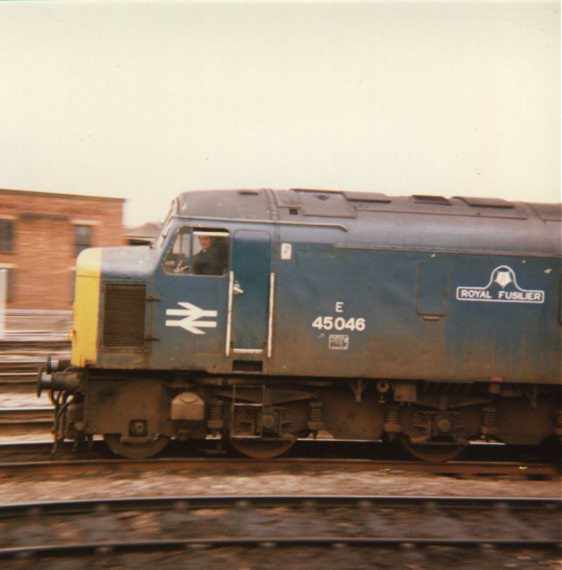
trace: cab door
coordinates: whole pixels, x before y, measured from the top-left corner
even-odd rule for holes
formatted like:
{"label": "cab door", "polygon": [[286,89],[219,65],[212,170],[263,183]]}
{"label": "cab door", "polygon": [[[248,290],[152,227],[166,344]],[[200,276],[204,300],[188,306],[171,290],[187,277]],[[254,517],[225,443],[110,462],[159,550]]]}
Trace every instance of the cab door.
{"label": "cab door", "polygon": [[230,325],[228,333],[231,337],[227,341],[227,350],[232,356],[250,354],[269,356],[270,349],[269,344],[271,324],[270,319],[273,300],[273,276],[271,272],[271,240],[269,232],[254,230],[239,230],[234,233],[232,241],[232,264],[230,274],[229,293]]}
{"label": "cab door", "polygon": [[[227,318],[227,300],[229,285],[228,249],[229,245],[229,231],[219,228],[195,229],[188,226],[178,228],[172,242],[163,256],[163,261],[156,274],[155,293],[157,300],[153,306],[153,335],[155,339],[152,352],[152,366],[165,369],[196,369],[212,371],[217,370],[224,361]],[[208,249],[204,250],[203,243]]]}

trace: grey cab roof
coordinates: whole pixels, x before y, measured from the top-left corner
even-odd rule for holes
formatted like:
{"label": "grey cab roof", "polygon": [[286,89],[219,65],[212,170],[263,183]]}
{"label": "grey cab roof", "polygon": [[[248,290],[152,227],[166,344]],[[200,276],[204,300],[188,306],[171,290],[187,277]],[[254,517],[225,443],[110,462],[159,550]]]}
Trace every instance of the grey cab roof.
{"label": "grey cab roof", "polygon": [[356,192],[340,190],[305,189],[274,190],[269,189],[236,190],[196,190],[180,194],[176,200],[175,214],[189,219],[261,222],[306,228],[334,228],[340,235],[331,241],[340,247],[405,249],[508,254],[562,257],[562,204],[513,202],[497,198],[479,198],[458,196],[451,198],[433,195],[393,196],[375,192]]}

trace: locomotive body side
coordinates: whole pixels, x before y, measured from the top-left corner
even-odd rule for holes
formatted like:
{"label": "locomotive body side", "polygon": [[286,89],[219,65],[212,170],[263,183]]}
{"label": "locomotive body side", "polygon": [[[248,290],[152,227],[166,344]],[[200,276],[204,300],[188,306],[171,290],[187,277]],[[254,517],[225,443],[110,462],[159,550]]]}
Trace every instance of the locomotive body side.
{"label": "locomotive body side", "polygon": [[[306,246],[295,248],[297,275],[289,275],[281,268],[277,271],[279,320],[276,331],[277,366],[274,372],[310,376],[453,382],[499,382],[560,384],[560,322],[558,314],[560,282],[559,260],[551,259],[408,252],[393,252]],[[496,283],[497,279],[510,281],[504,288]]]}
{"label": "locomotive body side", "polygon": [[[54,375],[63,391],[75,394],[63,438],[103,433],[115,452],[127,455],[156,453],[169,437],[196,439],[211,434],[224,435],[250,456],[247,439],[278,451],[298,437],[324,430],[336,437],[405,439],[411,448],[426,450],[461,448],[472,437],[494,438],[513,443],[533,443],[562,435],[561,372],[562,266],[559,206],[516,204],[490,200],[471,204],[466,198],[439,203],[414,197],[392,200],[382,195],[301,191],[246,191],[242,192],[193,192],[179,197],[157,246],[150,248],[112,248],[85,252],[78,261],[72,367]],[[228,262],[221,274],[201,275],[188,268],[199,235],[228,243]],[[180,237],[191,249],[186,257],[178,248]]]}

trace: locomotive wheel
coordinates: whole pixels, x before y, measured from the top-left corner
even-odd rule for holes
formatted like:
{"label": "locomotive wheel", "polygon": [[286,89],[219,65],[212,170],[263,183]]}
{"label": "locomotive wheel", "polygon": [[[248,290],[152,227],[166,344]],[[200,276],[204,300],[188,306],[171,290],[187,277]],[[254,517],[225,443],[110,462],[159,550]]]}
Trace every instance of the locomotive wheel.
{"label": "locomotive wheel", "polygon": [[405,436],[400,439],[401,446],[409,452],[415,458],[425,462],[436,463],[443,463],[455,459],[464,450],[466,446],[452,443],[434,444],[412,444],[407,436]]}
{"label": "locomotive wheel", "polygon": [[562,440],[555,436],[549,436],[542,441],[539,445],[538,450],[543,459],[554,463],[560,465],[562,471]]}
{"label": "locomotive wheel", "polygon": [[161,436],[157,439],[152,441],[134,444],[124,443],[120,440],[120,434],[105,434],[103,439],[113,454],[130,459],[143,459],[151,457],[162,451],[169,444],[169,438]]}
{"label": "locomotive wheel", "polygon": [[237,439],[229,439],[230,445],[239,453],[249,458],[259,460],[266,460],[281,456],[289,450],[296,443],[296,438],[285,440],[272,440],[250,439]]}

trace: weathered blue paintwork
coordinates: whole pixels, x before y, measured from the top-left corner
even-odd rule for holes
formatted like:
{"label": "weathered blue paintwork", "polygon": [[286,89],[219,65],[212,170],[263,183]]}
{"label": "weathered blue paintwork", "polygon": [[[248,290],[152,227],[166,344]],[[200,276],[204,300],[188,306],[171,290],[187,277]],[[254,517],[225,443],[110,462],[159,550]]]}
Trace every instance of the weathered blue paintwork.
{"label": "weathered blue paintwork", "polygon": [[[147,289],[145,350],[116,353],[99,348],[98,367],[195,370],[217,373],[232,373],[234,361],[261,361],[263,374],[353,378],[426,379],[453,381],[504,381],[561,384],[562,260],[560,205],[496,203],[495,207],[472,205],[463,199],[450,200],[448,205],[421,200],[371,195],[371,200],[357,200],[357,194],[262,190],[254,192],[193,192],[180,195],[158,245],[152,248],[118,248],[103,250],[102,281],[146,283]],[[228,230],[231,238],[229,271],[244,293],[232,296],[231,333],[227,333],[230,273],[220,276],[166,274],[162,261],[180,227]],[[457,287],[486,289],[495,269],[504,266],[513,271],[501,270],[506,286],[493,282],[486,295],[523,290],[544,292],[543,302],[464,301],[457,299]],[[199,334],[166,325],[168,309],[180,309],[182,301],[216,312],[216,327]],[[313,326],[319,316],[348,329],[337,330]],[[269,320],[271,272],[276,276],[270,330]],[[291,246],[291,258],[281,259],[282,243]]]}
{"label": "weathered blue paintwork", "polygon": [[234,282],[243,292],[239,294],[234,291],[232,302],[232,351],[267,350],[268,320],[269,295],[271,264],[271,253],[270,232],[266,231],[246,230],[238,230],[233,233],[232,264]]}

